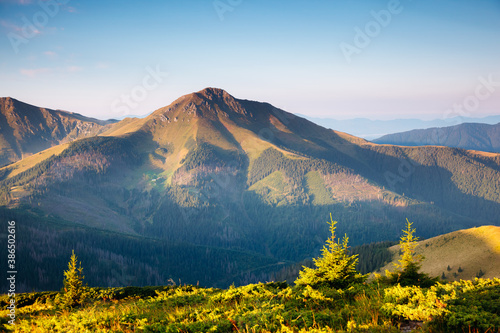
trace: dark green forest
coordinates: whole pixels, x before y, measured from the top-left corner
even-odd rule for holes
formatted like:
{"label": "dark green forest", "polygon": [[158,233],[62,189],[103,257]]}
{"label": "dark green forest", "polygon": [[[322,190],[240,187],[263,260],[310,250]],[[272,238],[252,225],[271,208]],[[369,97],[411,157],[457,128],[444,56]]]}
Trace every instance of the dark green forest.
{"label": "dark green forest", "polygon": [[[310,259],[295,263],[288,261],[279,262],[275,258],[248,251],[229,250],[218,247],[198,246],[186,243],[180,243],[114,233],[71,224],[56,218],[49,218],[19,210],[0,209],[0,219],[7,221],[12,220],[16,221],[16,261],[20,263],[17,279],[19,292],[33,291],[58,290],[62,287],[61,273],[67,262],[67,253],[73,249],[78,252],[79,258],[86,269],[86,282],[91,286],[104,286],[108,287],[177,284],[190,284],[211,287],[227,287],[232,284],[241,285],[263,281],[285,280],[292,281],[296,278],[302,265],[311,266]],[[352,248],[352,253],[359,254],[360,262],[358,266],[361,272],[366,273],[376,270],[392,259],[387,248],[394,243],[388,242],[360,246]],[[3,272],[0,287],[5,288],[5,281]],[[0,255],[7,255],[6,248],[0,248]]]}

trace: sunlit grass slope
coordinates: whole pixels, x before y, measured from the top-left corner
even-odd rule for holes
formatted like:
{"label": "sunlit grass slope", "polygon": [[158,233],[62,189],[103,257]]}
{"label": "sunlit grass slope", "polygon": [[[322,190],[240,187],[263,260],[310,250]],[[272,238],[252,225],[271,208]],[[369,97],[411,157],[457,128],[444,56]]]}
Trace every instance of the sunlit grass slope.
{"label": "sunlit grass slope", "polygon": [[58,155],[64,151],[69,145],[69,143],[59,145],[45,150],[25,158],[13,164],[4,167],[0,169],[0,171],[8,173],[6,179],[11,178],[23,172],[32,168],[38,164],[55,155]]}
{"label": "sunlit grass slope", "polygon": [[[492,226],[483,226],[476,228],[461,230],[425,240],[419,242],[416,250],[416,254],[423,256],[422,267],[422,271],[433,276],[442,277],[443,273],[447,280],[473,279],[480,275],[486,278],[500,277],[500,227]],[[389,249],[398,255],[399,248],[399,244]],[[392,270],[393,264],[391,263],[381,269],[382,273],[386,269]],[[399,260],[399,255],[394,257],[393,263]]]}

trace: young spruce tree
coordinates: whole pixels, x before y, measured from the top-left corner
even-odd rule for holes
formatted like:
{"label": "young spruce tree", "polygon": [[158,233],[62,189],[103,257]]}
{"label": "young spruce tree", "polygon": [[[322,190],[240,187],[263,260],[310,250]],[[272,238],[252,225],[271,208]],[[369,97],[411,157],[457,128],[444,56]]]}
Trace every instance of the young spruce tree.
{"label": "young spruce tree", "polygon": [[406,227],[403,231],[403,235],[400,239],[400,250],[403,252],[398,264],[394,264],[396,268],[395,272],[386,271],[386,277],[381,279],[381,281],[394,285],[399,284],[403,286],[407,286],[414,285],[422,287],[430,287],[438,281],[438,278],[431,278],[426,274],[420,272],[422,257],[415,255],[415,249],[418,244],[418,237],[414,236],[416,229],[412,228],[413,223],[407,219]]}
{"label": "young spruce tree", "polygon": [[348,249],[348,238],[346,234],[341,242],[335,239],[336,221],[334,222],[330,213],[331,222],[327,222],[330,226],[331,237],[327,239],[326,244],[322,250],[322,257],[313,259],[316,268],[303,267],[303,271],[300,271],[299,276],[295,282],[296,285],[309,285],[314,288],[325,286],[338,289],[343,289],[355,283],[361,283],[366,280],[366,276],[362,275],[356,271],[356,267],[358,260],[357,255],[350,255]]}
{"label": "young spruce tree", "polygon": [[414,236],[416,229],[412,229],[413,222],[409,222],[407,218],[406,229],[403,229],[403,235],[400,239],[400,248],[403,252],[401,259],[399,260],[399,264],[396,264],[396,267],[403,271],[408,270],[415,268],[416,270],[420,269],[421,265],[420,264],[421,260],[421,256],[415,256],[415,249],[418,244],[418,237]]}
{"label": "young spruce tree", "polygon": [[62,304],[67,307],[75,307],[81,305],[85,300],[87,293],[86,288],[83,284],[83,269],[80,264],[78,268],[78,263],[77,258],[73,249],[72,255],[68,264],[68,270],[64,272],[64,278],[63,282],[64,288],[64,293],[62,299]]}

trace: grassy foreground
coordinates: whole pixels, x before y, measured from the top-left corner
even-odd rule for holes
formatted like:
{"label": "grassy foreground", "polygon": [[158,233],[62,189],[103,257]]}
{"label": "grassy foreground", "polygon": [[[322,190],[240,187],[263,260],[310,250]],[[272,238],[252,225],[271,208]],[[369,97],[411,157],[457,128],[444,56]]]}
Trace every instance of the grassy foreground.
{"label": "grassy foreground", "polygon": [[15,325],[8,324],[10,311],[6,309],[8,300],[6,294],[0,298],[1,310],[0,330],[18,332],[395,332],[413,327],[420,332],[500,332],[500,279],[476,279],[472,281],[459,281],[446,284],[439,283],[430,288],[391,286],[384,287],[377,283],[364,283],[353,285],[345,289],[324,288],[314,289],[309,286],[290,286],[281,282],[249,285],[225,290],[192,286],[102,288],[90,288],[87,300],[81,307],[67,308],[58,305],[63,294],[58,292],[29,293],[17,295],[17,303]]}

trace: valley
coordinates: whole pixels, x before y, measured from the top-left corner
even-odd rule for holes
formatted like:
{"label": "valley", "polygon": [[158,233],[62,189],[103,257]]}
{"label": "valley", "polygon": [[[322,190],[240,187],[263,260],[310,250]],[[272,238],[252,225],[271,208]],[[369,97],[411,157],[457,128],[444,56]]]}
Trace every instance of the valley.
{"label": "valley", "polygon": [[[163,284],[169,279],[194,284],[225,287],[232,283],[243,284],[272,279],[297,263],[317,255],[329,231],[324,219],[331,213],[339,223],[340,234],[349,234],[352,246],[396,240],[406,217],[418,225],[419,237],[428,238],[481,225],[500,225],[500,155],[442,147],[409,147],[374,144],[347,134],[327,129],[265,103],[237,99],[221,89],[208,88],[185,96],[143,118],[127,118],[117,123],[106,125],[98,135],[55,146],[0,169],[0,198],[5,219],[17,219],[20,231],[30,242],[20,240],[28,250],[25,260],[39,270],[38,276],[24,277],[26,290],[58,289],[60,281],[45,280],[55,271],[62,269],[68,252],[77,248],[83,260],[117,255],[123,257],[118,264],[99,259],[89,282],[93,285],[108,286]],[[181,253],[192,253],[189,263],[206,273],[197,276],[178,259]],[[148,253],[141,275],[128,272],[139,258],[138,253]],[[43,253],[45,248],[54,248],[50,267],[33,253]],[[207,257],[216,254],[221,269],[209,271]]]}

